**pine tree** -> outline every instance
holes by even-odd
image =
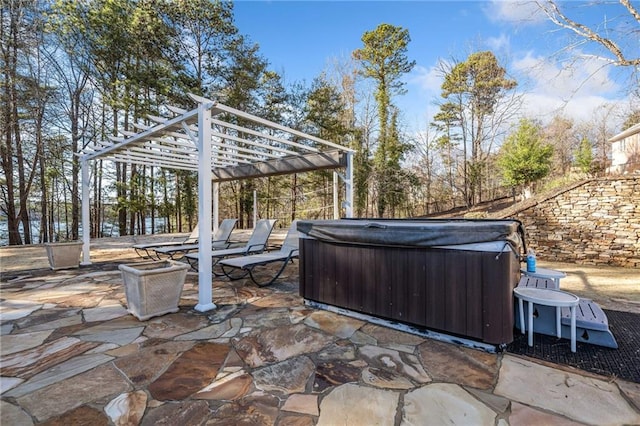
[[[378,144],[374,157],[374,166],[376,174],[376,183],[378,191],[378,216],[383,217],[388,206],[396,202],[393,195],[393,182],[388,180],[389,174],[390,159],[397,160],[391,167],[399,167],[400,156],[396,155],[398,149],[390,145],[395,143],[393,139],[398,136],[389,133],[391,122],[392,95],[402,94],[406,91],[401,77],[412,70],[415,65],[415,61],[410,61],[407,56],[407,49],[410,39],[408,30],[388,24],[380,24],[375,30],[367,32],[362,36],[363,48],[355,50],[352,55],[362,64],[362,76],[376,80],[377,85],[375,96],[378,108],[379,129]]]
[[[574,165],[582,172],[586,174],[590,174],[592,172],[594,156],[593,155],[593,148],[590,142],[587,138],[582,138],[579,146],[575,154],[574,161]]]
[[[442,111],[447,117],[448,122],[457,126],[456,132],[461,139],[464,156],[463,173],[464,182],[463,191],[468,207],[483,199],[481,184],[484,176],[490,172],[485,165],[490,151],[483,146],[492,142],[495,129],[505,117],[504,113],[500,119],[496,119],[498,107],[509,91],[515,88],[517,83],[507,77],[507,72],[499,63],[494,54],[489,51],[472,53],[465,61],[457,63],[446,73],[442,88],[442,97],[447,101],[442,104]]]
[[[523,197],[527,198],[530,196],[533,184],[549,174],[551,167],[551,158],[553,154],[552,146],[544,143],[541,136],[540,128],[531,121],[523,119],[514,133],[510,134],[501,149],[498,160],[498,164],[502,171],[504,182],[508,185],[521,188]]]

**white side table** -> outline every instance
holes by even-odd
[[[528,302],[528,322],[527,326],[528,334],[528,345],[533,347],[533,304],[537,304],[556,307],[556,327],[557,337],[561,338],[561,307],[569,307],[571,314],[571,351],[576,352],[576,308],[580,300],[577,296],[570,293],[559,290],[546,289],[529,287],[516,287],[513,292],[518,300],[519,309],[520,327],[523,334],[525,333],[524,320],[523,300]]]
[[[521,269],[522,274],[536,278],[550,279],[554,281],[556,290],[560,288],[560,279],[565,278],[566,274],[563,272],[550,269],[542,268],[537,267],[535,272],[530,272],[526,270],[526,268]]]

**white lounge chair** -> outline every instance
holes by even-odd
[[[199,233],[199,227],[197,223],[196,225],[187,238],[185,238],[182,242],[174,240],[170,241],[159,241],[150,243],[146,243],[136,244],[132,246],[135,250],[138,255],[142,258],[146,258],[157,259],[153,249],[163,247],[183,245],[193,244],[197,242]]]
[[[212,268],[221,260],[227,257],[238,256],[244,256],[261,252],[265,250],[269,238],[273,229],[276,220],[272,219],[259,219],[248,241],[245,246],[212,251],[212,257],[213,261]],[[197,270],[197,266],[199,257],[199,252],[189,253],[184,256],[192,267]],[[216,273],[213,274],[220,275]]]
[[[264,286],[272,284],[281,274],[289,263],[289,262],[298,257],[299,251],[299,234],[297,230],[296,220],[291,225],[283,243],[279,250],[257,254],[220,260],[218,263],[225,274],[234,280],[237,277],[232,276],[229,269],[239,269],[249,273],[252,280],[259,286]],[[276,262],[282,262],[282,264],[275,274],[271,275],[271,270],[267,280],[259,280],[258,274],[262,275],[262,270],[267,268],[259,268]]]
[[[212,239],[212,249],[224,249],[228,248],[230,244],[229,240],[238,219],[224,219],[220,224]],[[200,244],[195,243],[191,244],[183,244],[164,247],[159,247],[154,249],[155,254],[158,259],[166,258],[167,257],[174,260],[178,260],[187,253],[198,250]]]

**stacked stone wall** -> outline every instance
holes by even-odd
[[[596,265],[611,265],[634,268],[640,268],[640,177],[593,179],[512,213],[510,217],[518,219],[525,225],[528,246],[534,249],[539,258],[554,261]]]

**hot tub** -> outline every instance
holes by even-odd
[[[513,288],[517,285],[520,275],[520,256],[525,253],[523,227],[517,220],[419,220],[344,219],[331,221],[298,221],[297,227],[300,232],[300,295],[308,300],[452,335],[462,336],[493,345],[507,344],[513,340],[514,316]]]

